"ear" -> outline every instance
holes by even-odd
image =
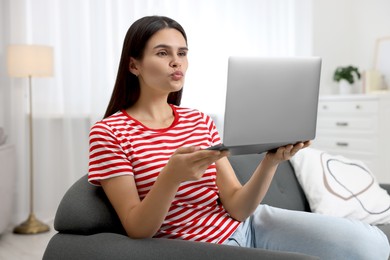
[[[138,64],[139,64],[137,60],[135,58],[131,57],[130,56],[129,67],[129,71],[133,74],[138,77],[139,73],[140,73],[138,68]]]

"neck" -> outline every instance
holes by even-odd
[[[131,107],[126,110],[128,114],[150,128],[162,128],[169,127],[173,121],[174,117],[172,109],[167,102],[167,96],[165,95],[158,96],[146,95],[141,95],[138,101]]]

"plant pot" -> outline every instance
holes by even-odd
[[[343,95],[350,94],[352,93],[353,85],[352,87],[352,83],[351,85],[347,80],[341,79],[339,82],[339,93]]]

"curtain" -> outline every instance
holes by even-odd
[[[1,18],[0,57],[5,59],[6,45],[22,43],[50,45],[54,47],[55,59],[55,75],[51,78],[33,78],[33,100],[35,187],[35,211],[39,219],[49,220],[53,218],[59,202],[66,191],[74,182],[88,172],[88,135],[91,125],[102,118],[113,88],[124,36],[131,23],[145,15],[165,15],[177,20],[184,28],[188,35],[190,68],[187,73],[182,106],[197,108],[211,115],[220,129],[223,125],[227,63],[228,57],[233,55],[252,56],[291,56],[311,54],[311,0],[112,0],[3,0],[0,5]],[[0,68],[1,82],[1,104],[0,122],[8,132],[10,142],[16,145],[18,166],[16,179],[14,221],[17,223],[25,219],[28,213],[29,188],[28,168],[28,106],[27,79],[15,79],[7,77],[4,63]]]

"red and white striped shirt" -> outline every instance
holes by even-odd
[[[90,130],[90,143],[89,182],[95,185],[100,185],[100,180],[117,176],[128,175],[134,176],[139,196],[141,200],[145,197],[153,185],[157,177],[172,155],[179,147],[192,146],[198,146],[204,148],[221,143],[220,138],[214,123],[210,117],[194,109],[183,108],[171,105],[175,118],[171,126],[164,129],[150,129],[128,115],[125,111],[121,111],[95,124]],[[219,202],[219,194],[216,182],[216,167],[213,163],[208,168],[200,180],[183,182],[180,186],[167,215],[155,237],[171,238],[214,243],[223,243],[237,228],[240,222],[232,219]]]

